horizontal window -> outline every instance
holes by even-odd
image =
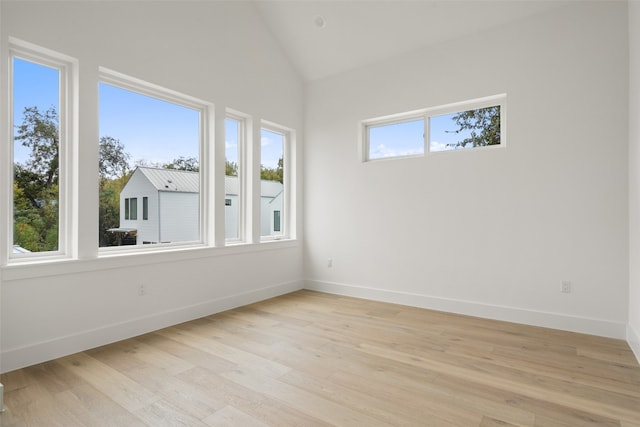
[[[501,146],[505,144],[504,136],[506,95],[499,95],[402,114],[370,120],[363,122],[363,157],[364,161],[403,157],[420,156],[427,152],[447,151],[494,146]]]

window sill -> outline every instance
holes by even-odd
[[[3,282],[9,281],[96,271],[100,271],[145,265],[160,264],[220,256],[238,255],[273,250],[278,250],[299,247],[299,241],[295,239],[267,240],[259,243],[234,243],[224,247],[194,246],[155,248],[151,250],[134,250],[101,252],[97,258],[87,259],[52,259],[46,260],[36,259],[32,262],[25,260],[3,266],[0,270]]]

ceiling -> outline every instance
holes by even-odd
[[[254,3],[265,22],[288,55],[293,64],[306,81],[315,80],[386,59],[430,45],[464,36],[565,5],[568,1],[536,0],[316,0],[255,0]]]

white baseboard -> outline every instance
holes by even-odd
[[[0,372],[6,372],[43,362],[139,335],[181,323],[242,306],[299,290],[303,288],[301,281],[295,281],[247,292],[218,298],[201,303],[130,320],[90,330],[83,331],[72,335],[57,337],[50,340],[23,347],[6,350],[0,353]]]
[[[338,283],[310,280],[305,280],[305,289],[386,302],[416,307],[517,323],[588,334],[620,339],[626,339],[626,324],[604,320],[573,316],[562,314],[530,310],[504,306],[492,305],[470,301],[450,299],[418,294],[377,289]]]
[[[640,365],[640,333],[633,328],[630,323],[627,326],[627,335],[626,339],[638,362]]]

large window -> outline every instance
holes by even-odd
[[[409,113],[363,121],[363,157],[364,161],[403,157],[421,156],[427,151],[431,153],[436,152],[495,146],[502,146],[506,143],[504,136],[506,95],[495,96],[442,106]]]
[[[242,160],[243,150],[245,138],[245,119],[239,116],[230,114],[226,116],[225,125],[225,225],[225,239],[228,241],[239,241],[243,239],[244,230],[243,223],[243,203]]]
[[[285,165],[289,132],[274,126],[269,126],[261,128],[261,169],[260,174],[261,180],[260,215],[261,235],[263,239],[282,238],[285,234],[285,226],[284,221],[286,216]]]
[[[70,193],[71,171],[69,161],[73,136],[73,116],[70,112],[71,85],[75,64],[73,59],[24,43],[17,43],[11,45],[11,118],[13,130],[11,134],[13,165],[11,200],[13,223],[8,233],[11,237],[12,248],[9,252],[9,258],[49,255],[69,255],[71,200]]]
[[[99,163],[99,239],[101,247],[119,245],[128,238],[135,238],[136,244],[151,243],[178,243],[202,241],[201,226],[200,157],[203,134],[201,126],[206,107],[185,96],[110,72],[103,71],[99,91],[100,124]],[[138,215],[138,199],[142,200],[142,216]]]

